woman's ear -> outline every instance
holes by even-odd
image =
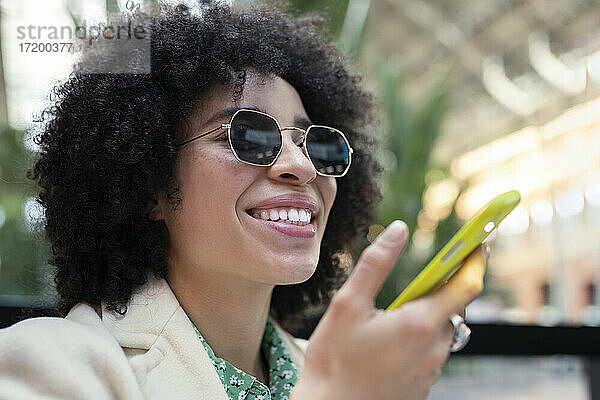
[[[162,210],[162,205],[157,201],[156,197],[152,197],[150,201],[148,203],[146,208],[146,212],[148,216],[151,220],[156,221],[163,219],[164,219],[164,216]]]

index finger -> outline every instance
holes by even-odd
[[[452,277],[447,283],[431,295],[422,298],[423,301],[435,303],[435,308],[440,312],[435,314],[442,320],[446,320],[451,315],[459,312],[463,309],[479,295],[483,288],[483,279],[487,265],[487,258],[483,246],[479,245],[465,260],[463,265]]]

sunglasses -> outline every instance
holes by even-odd
[[[306,130],[295,127],[288,127],[280,128],[278,121],[272,116],[258,111],[246,109],[239,109],[233,115],[228,123],[194,137],[176,145],[179,147],[221,129],[226,129],[230,148],[238,160],[251,165],[268,167],[274,164],[282,150],[282,131],[289,130],[295,130],[302,133],[302,140],[301,144],[305,154],[313,164],[318,174],[322,176],[333,177],[343,177],[349,169],[353,150],[344,134],[337,129],[331,127],[319,125],[311,125]]]

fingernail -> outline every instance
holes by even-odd
[[[399,240],[402,238],[408,228],[405,222],[401,220],[394,220],[388,227],[388,236],[390,240],[395,240],[393,241]]]

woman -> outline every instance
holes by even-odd
[[[424,399],[447,357],[453,334],[448,317],[460,311],[480,292],[486,257],[478,250],[455,277],[438,292],[388,313],[374,308],[374,298],[407,241],[408,231],[401,221],[391,224],[361,256],[347,282],[342,257],[374,219],[374,207],[381,197],[374,178],[382,169],[370,153],[373,143],[365,129],[375,116],[373,97],[359,86],[360,79],[348,72],[338,51],[318,37],[324,21],[317,17],[297,20],[266,8],[237,11],[221,4],[208,4],[200,14],[185,7],[164,8],[153,18],[138,12],[128,17],[143,26],[152,25],[151,72],[144,74],[99,74],[90,72],[119,56],[109,46],[85,58],[67,83],[56,88],[56,105],[44,114],[45,130],[37,139],[43,151],[29,175],[41,185],[40,202],[46,209],[46,233],[51,245],[61,318],[36,318],[23,321],[0,333],[0,398],[112,398],[297,399]],[[308,342],[291,336],[284,328],[295,326],[308,306],[331,304]],[[134,54],[131,65],[144,62]]]

